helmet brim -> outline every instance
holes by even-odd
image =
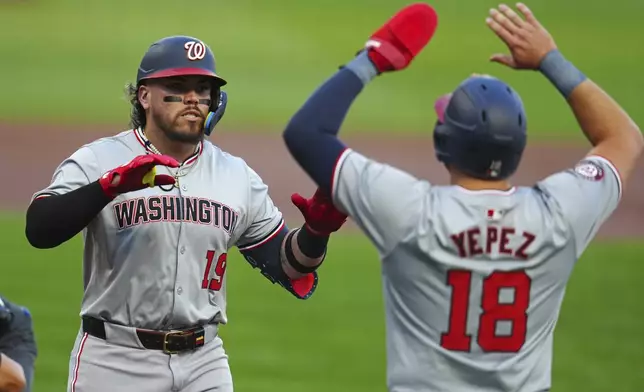
[[[205,69],[199,68],[171,68],[158,71],[146,76],[140,80],[143,80],[165,78],[169,77],[197,75],[202,76],[207,76],[211,77],[216,80],[217,85],[220,87],[226,85],[227,81],[219,76],[215,73],[211,71]]]

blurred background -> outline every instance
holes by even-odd
[[[47,186],[57,164],[85,142],[128,129],[129,104],[124,98],[124,85],[134,79],[141,56],[152,42],[164,36],[182,34],[197,36],[212,47],[218,62],[218,73],[228,80],[229,106],[212,142],[246,159],[264,177],[292,226],[302,223],[287,199],[291,192],[311,192],[312,184],[285,155],[279,132],[290,117],[318,85],[355,54],[370,34],[408,1],[392,0],[322,0],[315,2],[288,0],[189,1],[7,0],[0,2],[0,75],[4,92],[0,97],[0,130],[3,194],[0,198],[0,293],[32,310],[40,353],[36,371],[35,392],[65,390],[69,356],[79,325],[78,314],[82,293],[80,236],[57,248],[44,251],[31,248],[24,237],[24,211],[32,193]],[[229,324],[222,329],[237,391],[385,391],[385,342],[380,270],[376,252],[361,233],[350,227],[333,237],[317,293],[309,301],[297,301],[279,287],[271,285],[232,249],[227,276]],[[538,164],[521,170],[526,183],[550,171],[537,165],[549,161],[574,162],[587,146],[563,98],[537,72],[515,72],[487,62],[490,55],[506,49],[484,23],[489,9],[499,3],[486,0],[433,0],[440,22],[434,39],[407,71],[380,78],[366,88],[349,113],[341,134],[366,150],[421,175],[432,163],[430,132],[435,120],[432,102],[472,73],[488,73],[508,81],[523,97],[528,113],[532,161]],[[623,229],[618,236],[605,231],[588,249],[573,274],[555,335],[553,391],[640,391],[644,382],[644,309],[641,290],[643,236],[615,220],[612,227]],[[537,0],[526,3],[553,35],[564,54],[610,93],[639,124],[644,123],[644,77],[642,73],[644,1],[638,0]],[[639,224],[644,216],[644,196],[632,190],[623,213]],[[644,180],[641,170],[634,176]]]

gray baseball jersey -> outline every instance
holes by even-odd
[[[387,350],[387,383],[390,391],[542,391],[550,389],[553,333],[569,276],[576,262],[601,225],[617,207],[621,191],[620,180],[616,170],[607,160],[596,156],[583,159],[574,167],[549,176],[531,187],[516,187],[508,191],[470,191],[458,186],[435,186],[388,165],[377,162],[348,149],[341,157],[334,174],[332,195],[336,206],[350,215],[377,248],[381,261],[386,312]]]
[[[142,328],[163,330],[183,328],[213,322],[226,323],[226,263],[228,250],[234,246],[243,250],[258,244],[279,230],[284,224],[282,215],[273,203],[261,178],[242,159],[224,152],[206,140],[201,143],[194,156],[185,161],[179,172],[178,186],[166,192],[158,187],[122,194],[107,205],[83,232],[84,246],[83,263],[84,285],[81,314],[103,319],[114,323]],[[83,146],[60,164],[47,188],[35,194],[33,198],[66,193],[95,181],[106,172],[151,151],[145,142],[144,136],[139,129],[122,132],[115,136],[103,138]],[[174,174],[176,170],[157,165],[157,174]]]

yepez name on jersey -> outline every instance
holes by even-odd
[[[484,254],[489,256],[494,255],[505,255],[524,260],[529,258],[527,251],[536,238],[534,234],[511,227],[493,226],[485,227],[473,227],[450,236],[458,251],[459,256],[463,258],[469,258]]]
[[[547,30],[523,3],[516,5],[523,17],[505,4],[491,10],[486,24],[511,52],[491,56],[493,61],[515,69],[537,70],[562,94],[592,146],[578,162],[525,187],[511,184],[527,143],[527,114],[518,91],[496,77],[475,74],[461,81],[453,91],[436,98],[433,143],[435,155],[450,176],[448,185],[420,178],[352,149],[337,137],[351,105],[370,82],[387,73],[407,69],[430,41],[438,25],[436,10],[422,2],[403,7],[368,38],[363,48],[314,90],[290,120],[282,136],[291,155],[318,186],[328,190],[337,209],[348,214],[374,245],[379,255],[386,316],[387,386],[390,392],[465,391],[488,392],[544,392],[550,390],[554,332],[567,283],[574,266],[599,229],[618,206],[624,182],[630,178],[644,145],[640,130],[619,105],[561,54]],[[457,51],[459,43],[451,39],[450,46]],[[436,86],[418,86],[427,92]]]

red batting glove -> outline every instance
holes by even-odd
[[[172,185],[176,182],[173,176],[163,174],[156,175],[155,166],[160,165],[176,168],[180,166],[179,162],[173,158],[168,156],[155,154],[139,155],[128,163],[118,167],[104,174],[98,181],[106,195],[113,199],[120,194],[160,185]]]
[[[415,3],[402,8],[370,37],[365,46],[368,51],[368,55],[380,73],[384,72],[401,70],[407,67],[429,42],[433,36],[437,27],[438,19],[436,12],[430,5],[423,3]]]
[[[321,236],[328,236],[333,232],[338,231],[346,221],[347,216],[335,208],[330,197],[327,196],[318,188],[312,198],[306,199],[299,194],[295,193],[291,195],[291,200],[296,207],[300,210],[305,220],[305,224],[308,230],[313,234]]]

